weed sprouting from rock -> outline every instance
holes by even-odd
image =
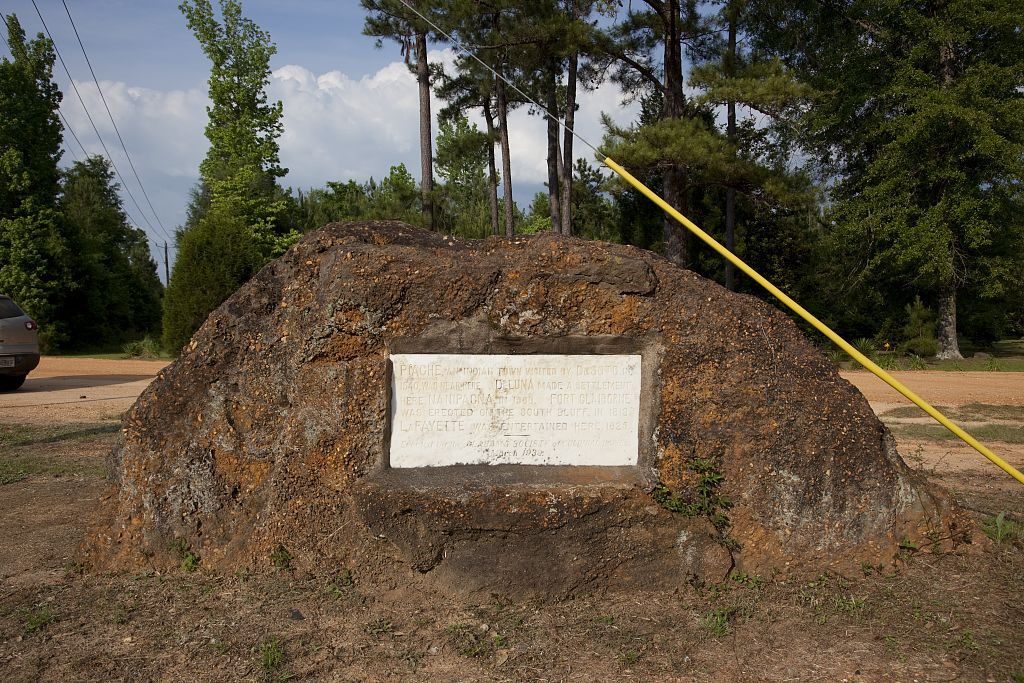
[[[286,547],[281,544],[279,544],[271,554],[270,558],[274,566],[279,569],[286,570],[291,569],[293,557]]]
[[[179,567],[182,571],[189,572],[194,572],[200,567],[201,561],[201,557],[191,549],[188,543],[185,539],[179,538],[173,541],[170,546],[170,550],[176,555],[179,561]]]

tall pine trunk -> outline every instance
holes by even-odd
[[[419,123],[421,164],[421,200],[423,220],[426,228],[430,230],[434,230],[433,184],[432,163],[432,139],[431,128],[432,124],[430,98],[430,74],[427,59],[427,44],[425,32],[417,32],[415,36],[415,44],[417,79],[419,90],[419,107],[420,119]]]
[[[575,125],[574,119],[576,104],[577,81],[579,54],[574,51],[570,56],[568,65],[565,118],[564,151],[562,155],[561,174],[561,233],[567,235],[573,235],[573,224],[571,211],[573,160],[573,136],[571,132]],[[578,7],[574,1],[573,6],[573,17],[577,19]]]
[[[505,235],[510,238],[514,236],[514,218],[511,173],[510,148],[508,133],[508,105],[505,84],[501,76],[501,70],[499,66],[496,86],[502,157],[503,185],[503,203],[505,223]]]
[[[725,74],[728,79],[735,78],[737,24],[736,7],[734,3],[728,9],[728,38],[727,53],[725,57]],[[725,213],[726,229],[726,248],[732,253],[735,249],[736,203],[736,190],[731,186],[726,189],[726,209]],[[727,138],[731,145],[736,145],[736,102],[731,96],[727,101]],[[725,268],[725,287],[731,291],[735,291],[735,267],[730,261],[726,261]]]
[[[664,94],[662,118],[666,120],[683,118],[685,111],[685,97],[683,87],[680,11],[679,0],[669,0],[659,6],[665,28],[664,45]],[[666,258],[683,267],[689,267],[692,247],[688,231],[666,213],[663,224],[663,238]],[[685,215],[685,201],[686,174],[683,168],[672,166],[664,172],[664,187],[665,201]]]
[[[559,146],[558,103],[557,95],[558,71],[556,60],[552,59],[545,76],[546,107],[550,115],[546,116],[547,132],[547,149],[548,185],[549,208],[552,230],[556,232],[561,232],[561,204],[559,196],[561,171],[559,160],[560,153]]]
[[[487,146],[488,168],[488,195],[490,207],[492,235],[500,235],[500,222],[497,189],[498,183],[494,148],[495,136],[494,119],[489,95],[483,102],[483,110],[486,126],[488,142]]]

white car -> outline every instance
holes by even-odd
[[[25,314],[9,297],[0,295],[0,391],[12,391],[18,389],[23,383],[28,373],[39,364],[38,324]]]

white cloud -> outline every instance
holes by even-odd
[[[358,79],[336,70],[318,75],[300,65],[286,65],[273,71],[268,95],[283,102],[285,129],[280,141],[282,163],[290,170],[283,182],[295,188],[322,187],[327,181],[383,177],[391,165],[402,163],[418,178],[418,97],[415,78],[403,62],[396,61]],[[183,222],[190,187],[195,183],[208,144],[203,135],[208,100],[202,85],[188,90],[162,90],[106,81],[101,83],[109,105],[150,196],[168,232]],[[529,116],[524,106],[510,115],[510,133],[514,187],[518,185],[517,196],[522,204],[546,179],[546,130],[542,116]],[[596,146],[601,140],[600,113],[605,110],[624,123],[636,118],[636,105],[622,109],[617,87],[606,85],[593,92],[580,91],[576,130]],[[118,167],[137,200],[145,207],[93,83],[77,83]],[[90,153],[102,151],[74,92],[66,87],[63,113]],[[454,55],[453,50],[433,51],[429,57],[450,67]],[[593,161],[593,152],[577,141],[575,154]],[[139,214],[129,200],[125,201],[131,215]],[[163,234],[154,229],[152,237],[162,242]],[[434,116],[443,103],[433,99]],[[70,149],[78,146],[67,136],[66,146]],[[483,129],[482,116],[473,117]]]
[[[270,94],[284,103],[284,133],[281,140],[282,161],[291,170],[286,182],[299,187],[318,186],[328,180],[365,179],[385,175],[392,164],[405,163],[414,176],[419,177],[418,98],[415,77],[402,62],[393,62],[373,74],[356,80],[337,70],[318,76],[301,66],[289,64],[274,71]],[[526,106],[511,112],[509,133],[514,187],[517,182],[535,186],[546,181],[546,128],[542,116],[528,114]],[[601,141],[600,113],[605,110],[621,121],[631,121],[636,116],[636,106],[622,108],[616,86],[606,85],[593,92],[580,91],[576,131],[596,146]],[[451,65],[454,55],[452,50],[430,52],[431,61]],[[592,160],[593,153],[577,141],[576,154]],[[435,115],[444,104],[432,96],[432,110]],[[482,115],[477,113],[470,117],[480,128],[484,127]]]

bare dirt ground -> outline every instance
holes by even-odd
[[[167,361],[133,360],[110,360],[58,357],[43,357],[37,369],[30,373],[23,387],[18,392],[0,393],[0,424],[7,423],[46,425],[89,423],[120,419],[120,415],[129,407],[160,370],[167,365]]]
[[[128,681],[224,680],[683,681],[1024,681],[1024,531],[1012,523],[1024,521],[1024,489],[969,448],[937,432],[893,392],[865,372],[845,373],[894,431],[907,462],[947,487],[1000,542],[982,540],[951,554],[938,555],[910,547],[897,567],[866,567],[856,576],[825,575],[797,580],[738,574],[719,586],[682,586],[674,593],[589,594],[554,603],[504,603],[491,596],[462,598],[439,594],[401,567],[390,566],[385,547],[364,566],[340,567],[333,577],[313,577],[288,566],[270,575],[216,575],[191,569],[186,557],[179,572],[100,575],[83,572],[75,560],[77,546],[106,488],[103,460],[117,437],[119,415],[159,370],[163,362],[46,359],[20,392],[0,395],[0,676],[9,681],[119,680]],[[907,373],[898,378],[970,430],[1011,463],[1024,468],[1024,373]]]

